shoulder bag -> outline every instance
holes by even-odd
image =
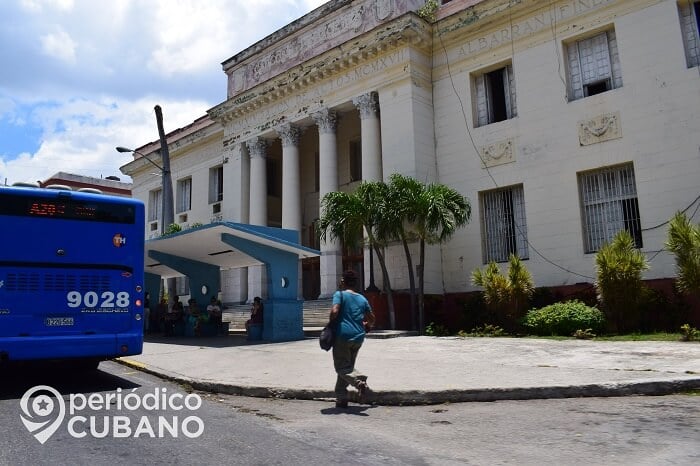
[[[329,322],[323,329],[319,337],[319,344],[322,350],[329,351],[333,347],[335,339],[334,322]],[[342,312],[343,294],[340,290],[340,312]]]

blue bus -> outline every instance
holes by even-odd
[[[96,368],[100,360],[141,353],[143,344],[144,292],[144,207],[142,202],[133,199],[79,191],[23,187],[0,187],[0,362],[13,361],[69,359],[84,368]]]

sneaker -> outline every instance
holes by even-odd
[[[358,383],[357,388],[359,395],[360,402],[361,401],[368,401],[369,398],[372,392],[368,385],[367,385],[366,381],[362,380]]]
[[[347,409],[348,407],[348,401],[346,400],[337,400],[335,405],[337,409],[338,408],[343,409]]]

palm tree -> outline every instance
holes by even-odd
[[[675,255],[678,275],[677,286],[680,291],[688,293],[700,292],[700,225],[693,225],[684,213],[677,212],[671,220],[669,226],[668,239],[665,245],[667,249]]]
[[[390,324],[391,329],[396,329],[396,323],[392,291],[383,248],[386,244],[385,231],[381,226],[383,220],[382,213],[387,211],[388,187],[384,182],[362,182],[354,193],[334,192],[327,193],[322,200],[322,215],[319,221],[321,239],[325,241],[327,237],[341,240],[348,247],[357,247],[362,241],[364,232],[367,236],[367,243],[375,252],[382,271],[384,287],[387,294]]]
[[[443,184],[433,183],[425,185],[414,179],[398,174],[393,174],[390,178],[390,192],[394,193],[390,198],[397,203],[395,207],[398,219],[392,219],[396,228],[404,231],[399,239],[406,241],[414,236],[419,242],[418,283],[418,327],[421,332],[424,327],[424,280],[425,244],[441,244],[447,241],[459,227],[463,226],[470,220],[471,208],[469,201],[456,190]],[[409,250],[405,241],[404,248],[410,269],[409,278],[412,274],[412,263]]]
[[[422,329],[419,324],[416,305],[417,295],[415,280],[415,274],[412,256],[408,242],[415,241],[416,237],[406,225],[407,219],[411,216],[411,212],[424,188],[423,184],[416,179],[398,174],[391,174],[389,181],[389,198],[388,203],[392,208],[387,211],[383,217],[382,228],[386,229],[383,236],[400,241],[403,247],[407,265],[409,282],[411,323],[413,329]]]

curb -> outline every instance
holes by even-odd
[[[531,387],[513,388],[492,388],[461,390],[414,391],[388,391],[374,392],[368,404],[387,406],[412,405],[429,405],[447,403],[508,401],[543,399],[555,399],[589,397],[614,397],[640,395],[655,396],[668,395],[686,391],[700,389],[700,378],[635,382],[605,383],[574,386]],[[175,383],[186,385],[195,390],[214,393],[262,398],[269,398],[307,400],[332,400],[336,397],[332,390],[305,389],[294,389],[278,387],[262,387],[233,385],[214,382],[206,382],[167,373],[153,369],[144,364],[126,359],[114,359],[118,363]]]

